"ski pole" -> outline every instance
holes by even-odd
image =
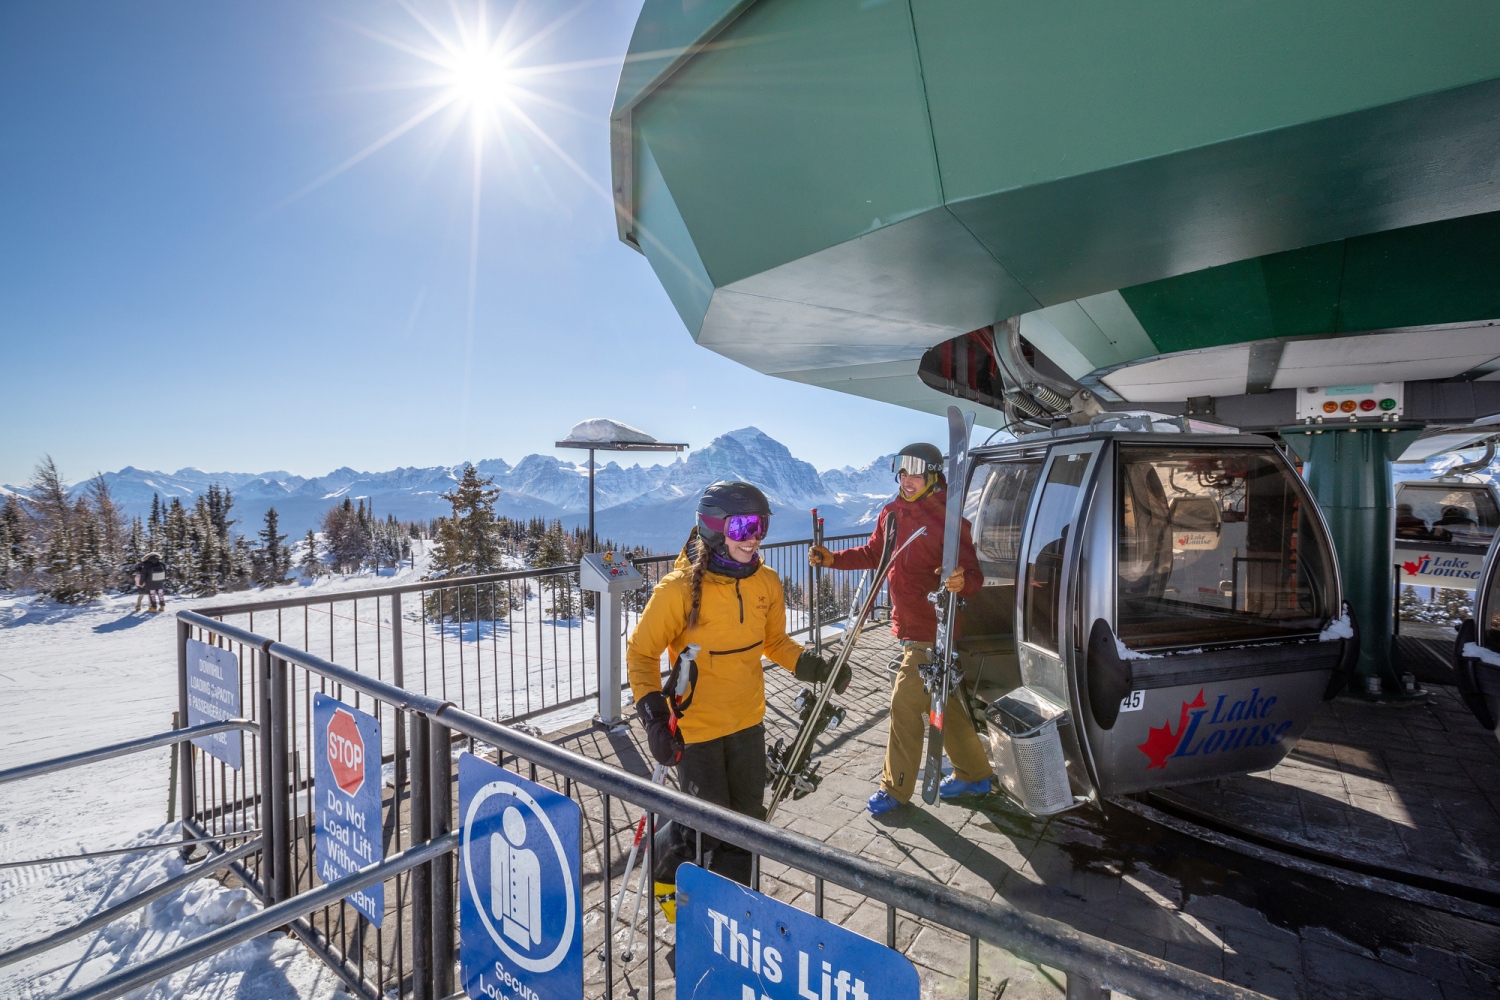
[[[619,921],[620,909],[628,889],[628,883],[636,862],[639,849],[643,839],[647,821],[647,811],[644,809],[637,824],[619,892],[616,899],[610,928],[611,933]],[[665,765],[657,763],[650,780],[654,783],[661,783],[665,774]]]

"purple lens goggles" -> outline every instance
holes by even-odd
[[[700,514],[703,523],[709,530],[722,533],[730,539],[737,541],[745,541],[752,538],[759,539],[765,538],[769,529],[769,516],[757,515],[734,515],[722,519]]]

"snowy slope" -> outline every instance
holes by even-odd
[[[107,597],[81,607],[67,607],[29,598],[0,598],[0,769],[167,730],[177,702],[173,616],[134,614],[134,597]],[[5,786],[0,798],[0,863],[163,841],[181,833],[165,826],[170,753],[162,749]],[[193,888],[152,904],[149,909],[30,961],[0,969],[0,997],[45,997],[161,951],[231,920],[252,903],[245,893],[200,880]],[[75,923],[99,909],[182,870],[173,851],[0,871],[0,952]],[[340,996],[335,979],[294,942],[266,937],[252,941],[143,994],[149,998],[186,997],[324,998]],[[376,581],[366,576],[320,578],[301,592],[333,592],[371,587]],[[382,573],[382,582],[407,582],[426,573],[425,559],[414,568]],[[280,588],[266,597],[288,596],[290,588]]]

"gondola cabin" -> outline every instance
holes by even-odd
[[[1500,495],[1493,486],[1450,478],[1396,484],[1395,553],[1399,584],[1469,590],[1475,590],[1483,561],[1500,522]]]
[[[1481,726],[1500,736],[1500,568],[1496,545],[1492,545],[1484,560],[1477,585],[1473,618],[1461,622],[1455,649],[1455,675],[1459,692]]]
[[[1270,768],[1287,755],[1353,662],[1357,640],[1343,609],[1336,561],[1323,518],[1296,471],[1268,438],[1248,435],[1183,433],[1184,421],[1155,424],[1136,418],[1140,432],[1080,428],[975,450],[965,505],[985,577],[984,589],[966,602],[960,622],[966,679],[987,703],[992,754],[1006,788],[1035,814],[1055,812],[1085,800]]]

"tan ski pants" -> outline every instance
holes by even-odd
[[[931,698],[923,686],[917,667],[927,662],[932,647],[930,643],[903,642],[903,654],[891,695],[889,735],[881,784],[881,788],[901,803],[909,802],[916,786],[918,772],[923,763],[924,743]],[[944,750],[957,776],[963,781],[980,781],[994,773],[982,743],[975,731],[960,689],[951,696],[944,715]]]

